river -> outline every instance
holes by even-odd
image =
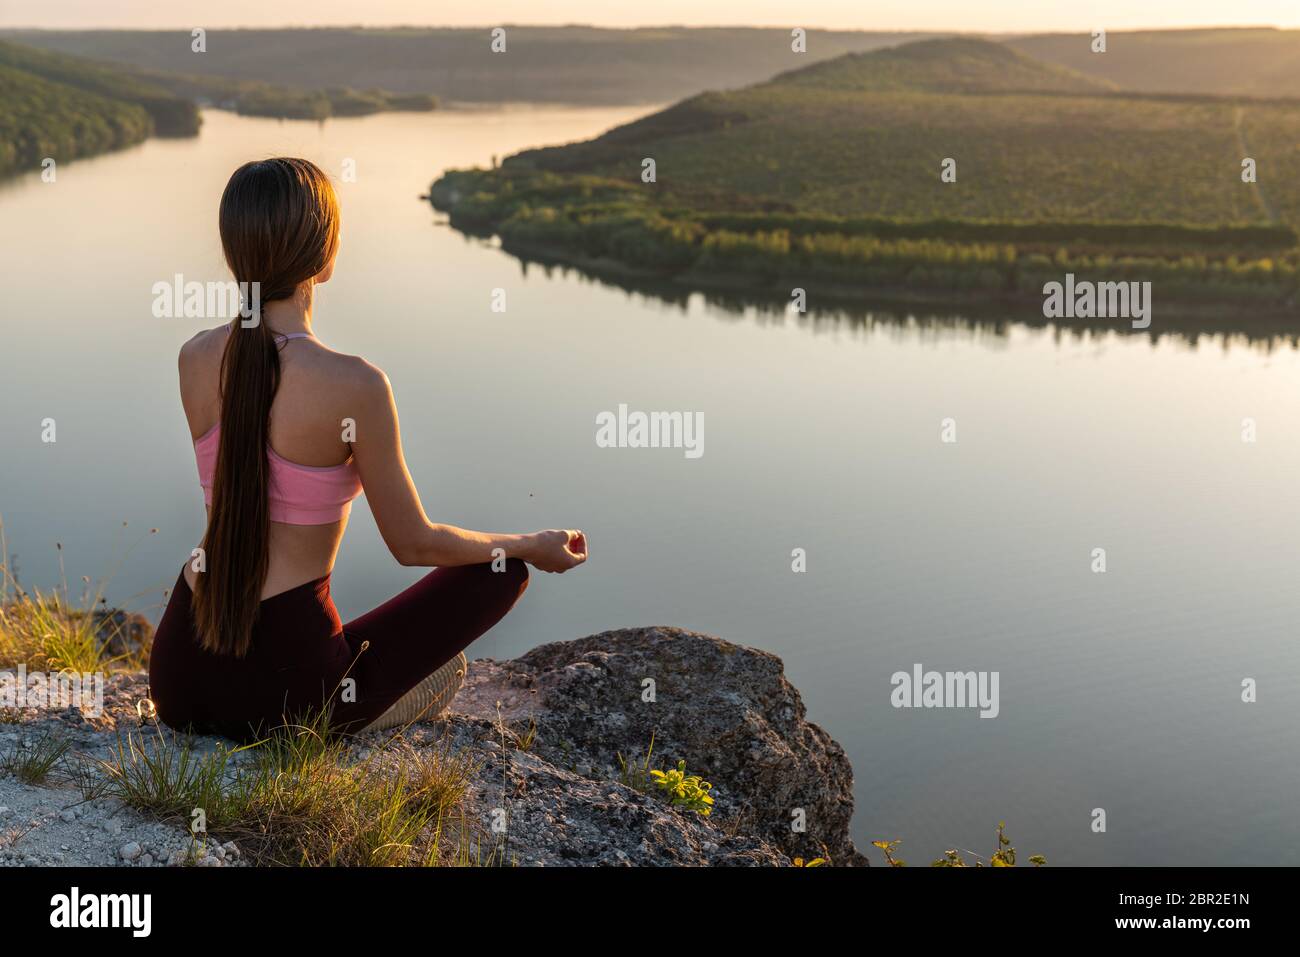
[[[661,623],[695,628],[780,654],[813,719],[845,746],[857,774],[856,839],[902,838],[901,855],[916,866],[955,846],[988,855],[1000,820],[1023,856],[1041,852],[1054,864],[1299,864],[1300,588],[1300,356],[1293,343],[1237,335],[1155,336],[1114,328],[1077,333],[1011,317],[976,322],[959,315],[813,311],[803,316],[724,304],[689,289],[667,297],[535,265],[452,230],[420,196],[443,168],[485,163],[521,148],[589,137],[645,109],[498,108],[289,123],[207,111],[199,138],[161,141],[60,167],[53,184],[31,175],[0,184],[0,262],[4,263],[3,341],[0,345],[0,514],[23,581],[41,587],[58,581],[60,553],[70,582],[109,575],[108,599],[157,617],[164,590],[201,534],[202,502],[176,389],[175,352],[200,324],[152,315],[153,284],[173,278],[224,279],[215,216],[225,178],[243,160],[284,153],[311,157],[339,180],[344,240],[334,280],[319,290],[315,330],[332,348],[362,354],[388,372],[398,401],[409,463],[433,519],[497,531],[580,526],[590,537],[590,564],[564,577],[536,574],[525,601],[470,654],[509,657],[538,644],[616,627]],[[419,576],[390,559],[361,501],[335,572],[334,596],[345,619],[378,603]],[[998,672],[998,716],[986,721],[972,708],[893,708],[891,675],[924,670]],[[621,406],[702,416],[703,450],[599,447],[595,417]],[[1242,702],[1244,679],[1257,682],[1257,702]],[[806,572],[792,572],[793,550],[805,550]],[[42,442],[43,420],[54,419],[56,441]]]

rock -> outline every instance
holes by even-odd
[[[762,841],[746,835],[726,836],[704,818],[669,807],[667,802],[622,786],[587,778],[562,769],[537,756],[516,751],[507,758],[481,770],[473,785],[472,804],[477,808],[485,830],[497,843],[479,849],[482,858],[491,863],[551,866],[588,865],[650,866],[701,865],[781,866],[787,862],[781,853]],[[505,829],[493,831],[494,824]]]
[[[724,831],[748,835],[790,857],[828,855],[835,864],[866,864],[850,839],[853,773],[843,749],[818,726],[808,722],[800,695],[786,679],[778,656],[670,626],[619,630],[539,647],[514,660],[472,660],[466,682],[452,703],[452,711],[496,723],[498,702],[502,720],[518,731],[534,720],[538,731],[531,751],[552,765],[545,774],[585,791],[566,776],[619,780],[617,756],[643,761],[653,733],[652,767],[672,767],[685,759],[688,774],[699,774],[714,785],[715,812],[704,826],[694,814],[670,808],[671,820],[707,827],[707,840],[688,826],[671,827],[662,819],[641,822],[660,839],[654,853],[674,864],[667,843],[687,841],[693,854],[709,858],[708,844],[717,843],[724,859],[732,853],[722,844]],[[568,829],[573,840],[591,839],[598,846],[590,854],[602,858],[620,847],[635,859],[634,850],[602,837],[601,809],[617,821],[619,809],[609,805],[606,788],[591,788],[592,810],[575,809],[592,827]],[[645,815],[664,806],[648,796],[633,804]],[[801,834],[791,827],[801,810],[806,829]],[[767,863],[756,845],[750,862]],[[655,700],[643,701],[650,679]]]
[[[139,654],[151,644],[153,633],[153,626],[143,615],[124,611],[119,609],[99,609],[92,612],[98,639],[105,644],[106,653],[110,657],[127,657]]]
[[[402,733],[376,732],[354,738],[346,760],[401,764],[417,752],[462,754],[473,768],[463,809],[472,858],[484,862],[528,865],[687,866],[702,865],[787,866],[793,856],[829,856],[833,864],[864,863],[849,838],[853,773],[841,748],[806,717],[805,707],[776,656],[673,627],[617,630],[573,641],[542,645],[515,661],[474,660],[449,714],[417,723]],[[0,847],[9,864],[58,862],[82,866],[247,866],[239,847],[221,834],[208,846],[195,846],[183,822],[160,820],[113,797],[76,803],[71,790],[58,794],[0,774],[0,818],[6,830],[31,817],[21,848]],[[108,758],[122,733],[171,734],[149,721],[147,674],[125,670],[105,677],[103,712],[84,717],[32,710],[0,732],[5,738],[38,738],[46,733],[67,734],[81,754]],[[713,784],[714,812],[709,818],[673,805],[645,782],[623,777],[616,756],[640,763],[654,735],[653,767],[673,767],[680,761]],[[200,735],[191,739],[200,752],[230,744]],[[799,808],[807,821],[806,833],[790,828]],[[252,758],[241,752],[232,765]]]

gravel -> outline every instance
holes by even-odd
[[[11,774],[0,772],[0,866],[109,866],[142,867],[199,865],[212,866],[237,866],[243,863],[231,844],[226,845],[220,858],[214,853],[219,844],[204,836],[193,837],[183,824],[164,822],[107,798],[87,801],[68,779],[55,773],[42,785],[27,784]],[[49,734],[71,744],[68,759],[71,763],[108,759],[118,742],[119,734],[139,727],[137,704],[147,696],[147,677],[142,673],[121,673],[106,678],[104,712],[91,717],[74,708],[56,712],[33,708],[5,712],[0,723],[0,757],[32,746]]]

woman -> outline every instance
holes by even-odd
[[[236,281],[260,289],[260,320],[247,326],[239,320],[198,334],[182,347],[179,360],[181,395],[209,511],[203,543],[182,571],[154,639],[150,661],[151,697],[166,724],[246,741],[324,709],[333,727],[346,732],[393,726],[445,706],[464,672],[463,649],[505,616],[527,586],[526,562],[546,572],[564,572],[587,559],[583,534],[559,529],[521,535],[487,534],[429,522],[405,464],[391,389],[383,372],[363,359],[330,351],[312,333],[313,289],[331,277],[340,240],[337,198],[326,176],[310,161],[280,158],[246,164],[233,174],[222,196],[219,223],[224,255]],[[438,567],[411,587],[366,615],[343,625],[330,597],[330,575],[353,500],[363,490],[387,547],[402,565]]]

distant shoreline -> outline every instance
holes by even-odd
[[[183,138],[198,136],[201,126],[200,106],[226,109],[241,115],[311,120],[389,112],[429,112],[439,107],[437,98],[427,93],[400,93],[378,88],[358,89],[339,84],[301,90],[263,81],[151,69],[134,64],[115,64],[0,39],[0,178],[139,145],[150,137]]]
[[[1074,327],[1131,329],[1129,320],[1097,318],[1063,321],[1043,316],[1043,285],[1073,272],[1080,276],[1124,281],[1155,280],[1156,332],[1172,318],[1175,327],[1222,319],[1225,308],[1250,311],[1252,325],[1275,326],[1277,335],[1293,331],[1285,327],[1299,318],[1294,283],[1254,281],[1248,275],[1226,278],[1228,263],[1209,261],[1181,275],[1157,260],[1100,266],[1085,258],[1059,262],[1026,254],[1013,243],[959,243],[943,240],[882,240],[874,236],[812,235],[826,244],[794,253],[796,238],[786,231],[743,233],[703,226],[706,214],[681,213],[680,217],[657,218],[656,209],[634,212],[622,207],[611,227],[598,211],[605,197],[591,195],[607,186],[615,196],[625,187],[604,181],[549,179],[534,187],[524,171],[496,170],[449,171],[431,186],[426,200],[449,217],[450,226],[468,235],[499,237],[503,250],[521,259],[576,269],[623,286],[660,285],[685,291],[727,291],[759,297],[778,307],[790,302],[793,288],[804,288],[813,307],[818,299],[835,304],[887,303],[893,306],[946,306],[969,310],[1009,309],[1017,320]],[[838,248],[856,239],[869,242],[859,258]],[[975,249],[979,255],[959,259],[963,249]],[[1241,324],[1224,323],[1224,331],[1241,331]],[[885,253],[872,260],[878,246]]]

